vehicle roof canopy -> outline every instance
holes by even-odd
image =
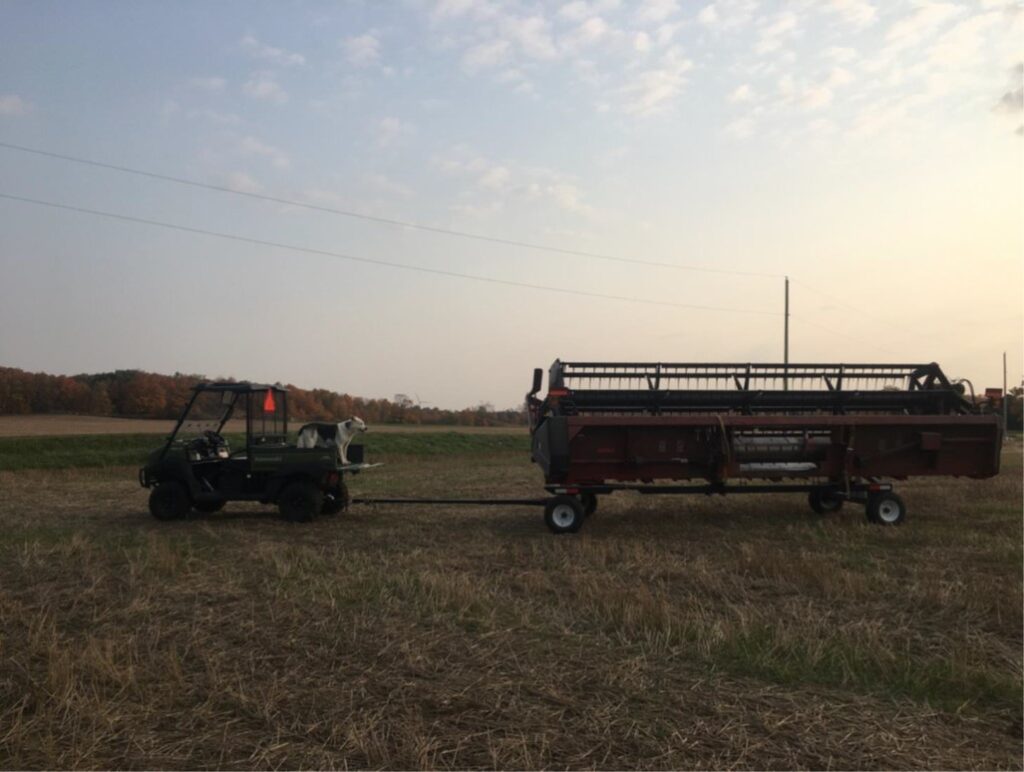
[[[245,382],[237,382],[199,383],[194,386],[193,390],[197,392],[207,391],[220,392],[229,392],[241,394],[263,391],[273,390],[277,392],[286,393],[289,389],[279,385],[262,384],[243,381]]]

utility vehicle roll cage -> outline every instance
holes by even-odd
[[[235,412],[241,398],[244,403],[246,422],[246,448],[255,445],[285,444],[287,440],[288,411],[287,406],[287,389],[282,386],[247,382],[210,383],[202,382],[192,388],[192,395],[179,417],[164,446],[160,457],[163,458],[173,445],[192,409],[201,395],[205,393],[218,393],[222,395],[221,400],[222,412],[220,416],[209,419],[218,423],[215,432],[219,434]]]

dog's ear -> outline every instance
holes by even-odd
[[[345,427],[347,428],[351,428],[353,422],[352,419],[349,419],[344,422]]]

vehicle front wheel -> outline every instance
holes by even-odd
[[[165,521],[183,518],[188,512],[191,504],[187,490],[181,483],[171,481],[158,484],[152,491],[149,498],[149,511],[156,519]]]
[[[578,531],[582,525],[585,516],[583,503],[575,496],[561,495],[549,499],[545,505],[545,523],[554,534],[574,533]]]
[[[901,498],[893,492],[871,494],[866,501],[866,516],[869,521],[879,525],[890,526],[902,524],[906,516],[906,506]]]
[[[308,522],[320,511],[323,503],[323,493],[312,483],[299,481],[287,485],[281,493],[278,499],[278,504],[281,515],[290,522]]]

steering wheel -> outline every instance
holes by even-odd
[[[208,430],[203,433],[203,438],[209,446],[215,449],[227,445],[226,440],[221,435],[214,431]]]

